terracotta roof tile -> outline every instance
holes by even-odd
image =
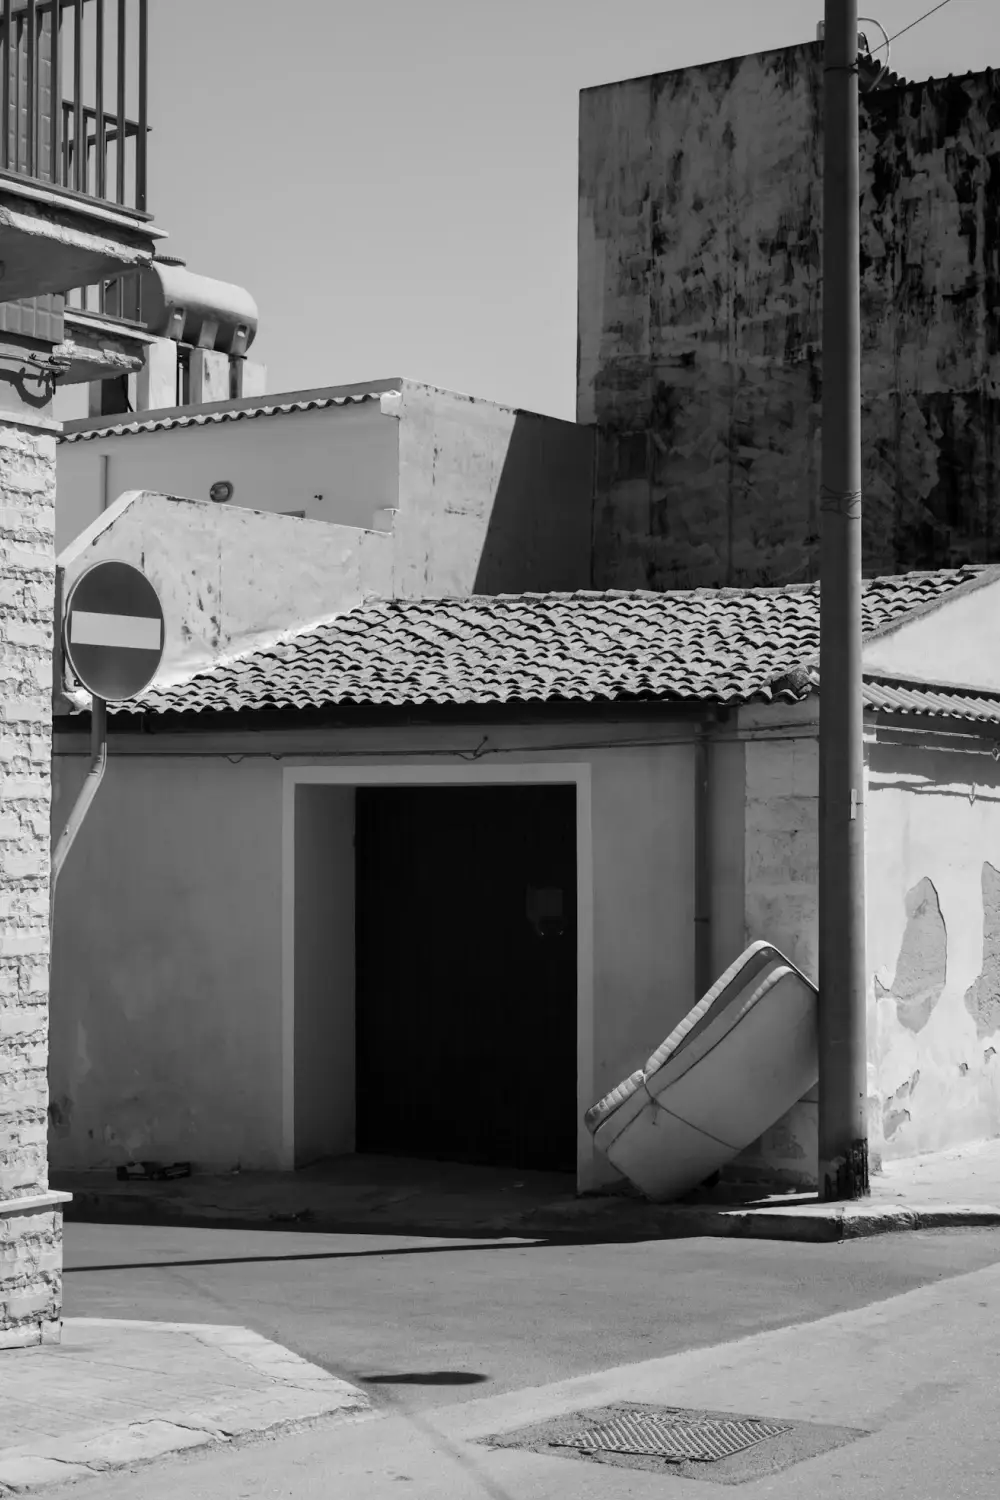
[[[702,590],[687,592],[590,592],[477,596],[459,599],[374,600],[178,682],[150,689],[139,705],[151,713],[322,707],[352,702],[374,705],[479,704],[546,701],[687,700],[737,704],[757,700],[798,701],[813,691],[819,640],[819,592],[816,584],[773,588]],[[983,574],[980,567],[868,579],[863,594],[864,632],[879,630]]]

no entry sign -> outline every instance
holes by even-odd
[[[140,570],[125,562],[111,561],[96,563],[75,582],[67,600],[64,630],[64,648],[70,665],[79,682],[95,697],[111,701],[122,701],[140,694],[153,678],[162,660],[164,641],[164,617],[156,590]]]

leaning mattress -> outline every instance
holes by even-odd
[[[690,1192],[760,1136],[817,1082],[817,991],[810,981],[770,943],[756,941],[726,972],[640,1068],[586,1113],[586,1123],[597,1145],[613,1166],[653,1201],[669,1201]]]

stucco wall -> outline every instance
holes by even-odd
[[[580,134],[578,418],[600,423],[595,578],[599,586],[654,588],[791,581],[816,576],[821,402],[822,48],[811,44],[585,90],[581,97]],[[989,73],[891,88],[866,96],[861,112],[865,537],[865,568],[872,573],[1000,557],[1000,526],[994,513],[1000,458],[1000,352],[993,313],[1000,296],[1000,242],[995,221],[1000,132],[1000,74]]]
[[[160,431],[60,442],[57,455],[58,489],[56,544],[59,551],[102,514],[106,484],[109,503],[131,490],[149,490],[207,501],[212,484],[227,479],[236,486],[230,505],[271,512],[303,510],[309,519],[360,527],[372,527],[377,509],[396,506],[398,482],[398,423],[382,414],[378,399],[355,404]]]
[[[926,606],[922,612],[868,640],[863,647],[863,668],[868,671],[944,685],[952,684],[1000,692],[1000,578],[991,569],[967,583],[936,605]]]
[[[355,988],[354,791],[352,787],[300,786],[295,792],[294,935],[294,1157],[297,1167],[324,1157],[353,1152],[355,1143]]]
[[[50,1024],[51,1156],[54,1168],[100,1167],[134,1159],[193,1160],[202,1166],[272,1168],[281,1164],[281,795],[279,767],[269,759],[142,758],[121,756],[113,748],[104,783],[64,868],[57,893]],[[55,757],[55,821],[61,828],[86,768],[86,759]]]
[[[872,1140],[886,1158],[908,1156],[1000,1134],[1000,810],[1000,773],[987,741],[935,749],[933,736],[896,735],[886,729],[871,749],[868,794],[868,963],[872,987],[869,1001],[870,1125]]]
[[[394,520],[394,590],[398,597],[579,589],[591,586],[591,535],[594,483],[594,435],[592,429],[405,381],[400,408],[399,512]]]
[[[682,746],[608,752],[592,760],[594,876],[594,1097],[595,1101],[641,1066],[695,1002],[693,849],[694,845],[694,747]]]
[[[266,1166],[282,1161],[281,1030],[281,772],[273,752],[289,764],[386,766],[395,750],[401,779],[413,765],[450,767],[458,784],[487,733],[491,766],[515,776],[517,767],[571,763],[590,766],[593,1032],[582,1043],[581,1112],[645,1060],[694,1002],[693,811],[694,749],[690,730],[621,725],[607,727],[607,748],[592,749],[594,725],[527,726],[430,730],[319,732],[310,735],[310,751],[293,735],[216,740],[212,758],[132,754],[132,740],[113,736],[111,768],[63,873],[59,890],[52,1010],[53,1161],[60,1167],[95,1166],[133,1156],[184,1157],[208,1164]],[[346,917],[354,805],[344,787],[322,787],[313,796],[326,799],[323,817],[312,818],[320,803],[302,804],[296,873],[306,890],[295,944],[295,1125],[304,1145],[349,1149],[349,1102],[353,997],[346,946],[354,934]],[[87,764],[79,737],[72,757],[60,736],[57,817],[63,817]],[[720,931],[739,931],[742,893],[732,881],[718,890],[714,915]],[[590,1188],[616,1175],[600,1161],[585,1163],[584,1184]],[[653,743],[616,747],[615,738],[645,738]],[[336,923],[324,907],[341,902]]]
[[[142,569],[158,591],[165,615],[165,650],[157,681],[171,678],[358,603],[368,595],[388,596],[391,591],[391,540],[388,535],[149,493],[125,495],[58,557],[64,599],[80,573],[105,557],[129,562]]]

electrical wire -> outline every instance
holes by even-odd
[[[941,0],[932,9],[920,16],[896,33],[885,42],[875,49],[876,52],[881,50],[899,37],[908,32],[951,2],[948,0]]]

